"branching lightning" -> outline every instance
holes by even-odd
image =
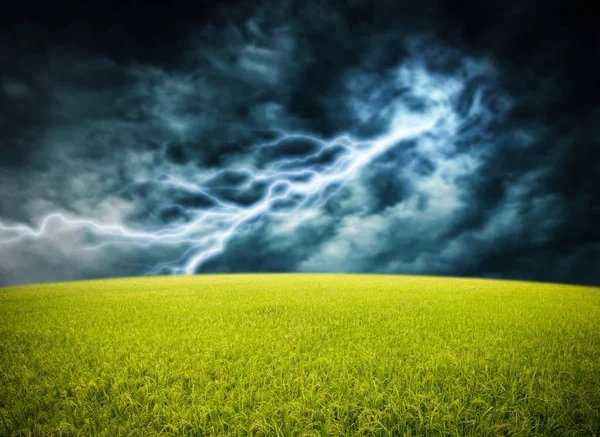
[[[121,224],[103,224],[92,219],[76,217],[59,212],[49,213],[36,226],[0,223],[0,250],[9,250],[9,246],[27,239],[35,240],[75,230],[83,230],[94,236],[94,242],[82,245],[82,250],[95,250],[108,245],[119,244],[143,246],[149,248],[162,245],[181,247],[182,254],[180,258],[156,265],[149,273],[164,273],[193,274],[202,264],[225,251],[229,241],[243,231],[244,226],[257,219],[269,216],[288,216],[322,206],[345,184],[355,179],[360,171],[379,156],[408,140],[427,138],[436,141],[453,134],[462,123],[468,123],[469,115],[458,122],[453,103],[457,90],[434,90],[427,95],[427,111],[410,111],[403,107],[393,116],[388,133],[373,139],[359,139],[346,134],[328,140],[304,133],[280,132],[274,141],[255,145],[254,150],[258,152],[275,151],[295,140],[311,146],[310,152],[291,157],[282,154],[266,165],[257,164],[222,169],[205,180],[191,180],[168,174],[158,175],[151,181],[154,187],[167,188],[194,195],[200,195],[210,201],[212,205],[202,208],[185,208],[187,221],[164,225],[158,229],[128,226]],[[228,188],[238,194],[255,191],[260,186],[258,199],[246,205],[230,200],[219,191],[216,181],[225,174],[238,176],[242,182]]]

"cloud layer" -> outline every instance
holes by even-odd
[[[468,27],[466,19],[434,2],[410,10],[393,2],[351,2],[347,4],[310,2],[222,6],[161,39],[165,49],[153,51],[118,45],[121,34],[109,34],[99,43],[84,29],[48,38],[42,50],[34,50],[36,39],[46,37],[45,26],[33,17],[9,28],[25,45],[2,45],[0,58],[7,67],[0,77],[0,143],[0,284],[173,272],[314,271],[398,273],[479,276],[599,284],[600,232],[598,107],[580,87],[589,86],[588,75],[570,55],[570,47],[580,43],[579,36],[530,49],[531,59],[510,47],[503,21],[514,17],[513,33],[526,33],[535,22],[529,5],[506,9],[485,31]],[[472,5],[471,14],[497,14]],[[146,27],[121,31],[132,38]]]

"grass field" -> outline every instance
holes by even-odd
[[[519,435],[600,436],[600,292],[598,288],[518,282],[428,277],[357,275],[225,275],[215,276],[170,277],[79,282],[0,289],[0,435],[282,435],[401,435],[454,436]]]

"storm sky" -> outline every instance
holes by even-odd
[[[159,5],[94,2],[62,3],[34,8],[20,1],[0,8],[0,285],[145,274],[232,272],[356,272],[505,278],[600,285],[600,33],[592,12],[569,2],[400,1],[396,0],[274,1]]]

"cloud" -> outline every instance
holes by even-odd
[[[533,3],[506,4],[501,12],[484,4],[454,9],[433,1],[411,6],[392,1],[371,2],[303,1],[220,7],[156,31],[150,22],[131,27],[116,25],[102,35],[92,34],[102,22],[50,36],[43,25],[32,21],[12,26],[20,45],[0,48],[0,62],[9,66],[0,77],[0,224],[36,228],[49,213],[61,213],[71,221],[51,220],[47,234],[0,245],[0,284],[167,272],[165,262],[186,263],[204,245],[215,250],[197,265],[196,271],[343,271],[508,277],[600,284],[594,261],[600,252],[598,169],[600,134],[593,87],[598,65],[584,63],[588,38],[583,34],[564,35],[560,19],[569,13],[553,5],[539,17]],[[267,171],[295,171],[294,184],[312,181],[324,191],[292,212],[302,195],[236,223],[234,215],[257,206],[269,191],[268,181],[251,180]],[[417,135],[400,136],[365,164],[341,142],[312,157],[325,142],[342,135],[371,144],[431,121],[436,123]],[[334,165],[343,170],[351,155],[358,167],[344,183],[316,184]],[[200,221],[190,242],[156,241],[146,235],[179,231]],[[144,238],[125,238],[80,222],[86,220],[145,234]],[[284,131],[299,135],[268,148]],[[140,47],[134,35],[146,35],[152,44]],[[14,231],[4,230],[0,238],[14,238]],[[286,183],[271,188],[285,192]]]

